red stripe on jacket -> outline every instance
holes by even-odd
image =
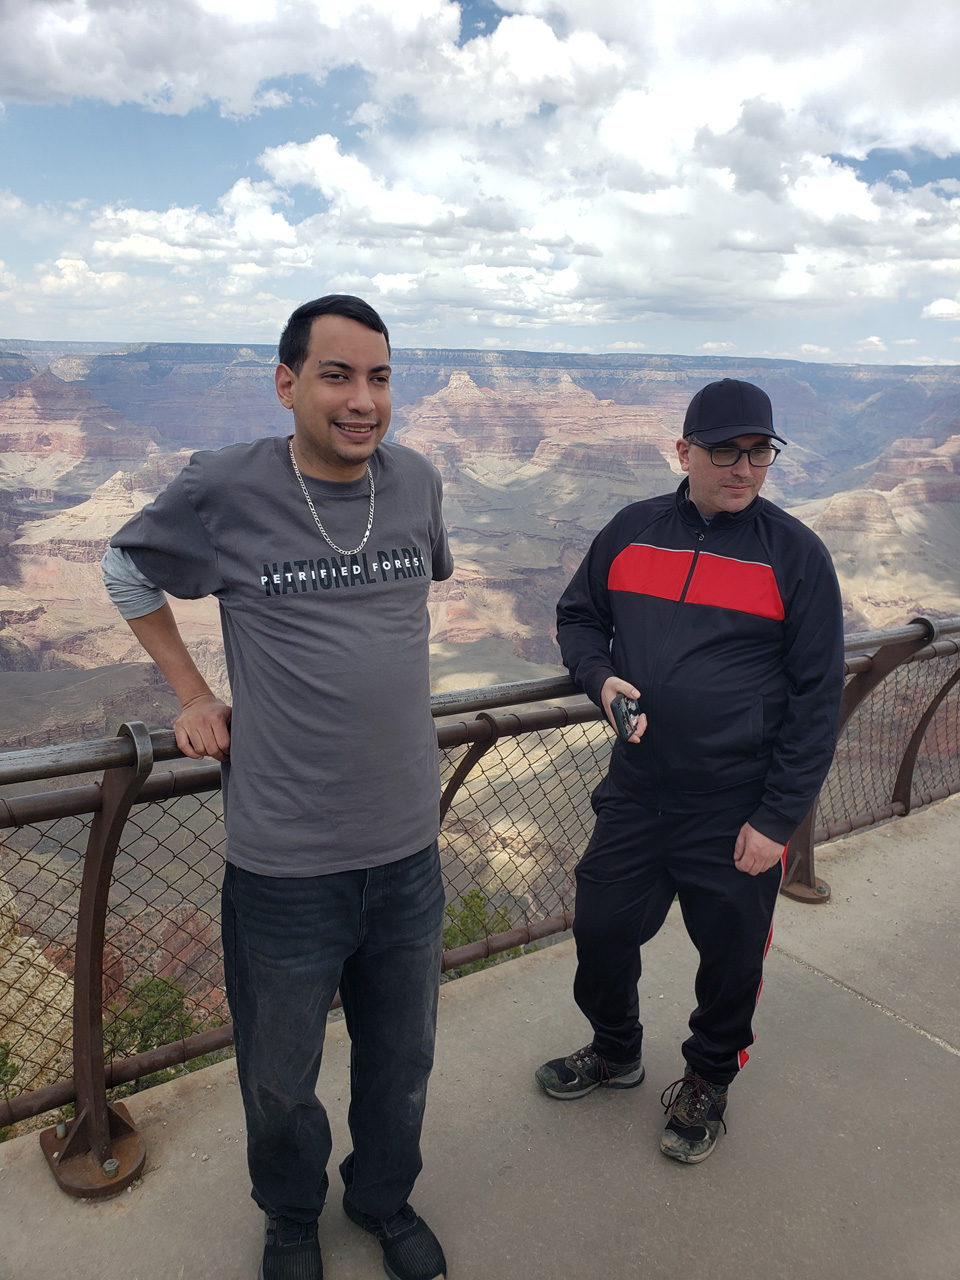
[[[686,602],[733,610],[780,621],[785,617],[785,612],[772,568],[767,564],[743,561],[702,552],[694,569],[685,598]],[[643,544],[631,544],[620,552],[611,565],[608,576],[608,589],[680,601],[694,558],[694,552],[670,550]]]
[[[672,551],[644,544],[631,544],[624,548],[612,562],[608,576],[608,589],[631,592],[671,600],[680,599],[694,556],[693,551]]]
[[[741,561],[708,553],[701,553],[687,591],[686,602],[730,609],[779,621],[784,619],[785,612],[772,568],[764,563]]]

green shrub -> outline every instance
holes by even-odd
[[[445,951],[457,948],[509,930],[512,924],[508,910],[504,907],[493,907],[485,893],[477,888],[473,888],[445,908],[446,923],[443,930],[443,947]],[[455,978],[467,975],[520,955],[523,949],[519,946],[495,955],[474,961],[447,971],[447,978]],[[536,950],[535,946],[525,950]]]
[[[198,1020],[186,1009],[184,986],[158,977],[150,977],[137,982],[124,1002],[115,1002],[108,1006],[104,1027],[104,1050],[107,1061],[126,1058],[191,1036],[206,1028],[221,1025],[221,1019],[210,1019],[205,1023]],[[195,1071],[229,1055],[232,1050],[222,1050],[173,1066],[109,1090],[111,1100],[124,1097],[185,1073]]]

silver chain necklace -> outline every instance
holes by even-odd
[[[345,549],[337,545],[330,537],[320,520],[295,459],[293,441],[292,436],[288,442],[289,454],[293,468],[313,518],[323,538],[334,551],[341,555],[350,556],[355,555],[362,551],[366,544],[371,532],[374,518],[375,498],[375,488],[372,472],[368,462],[366,468],[366,475],[369,482],[370,495],[369,512],[366,530],[359,545],[353,550]]]

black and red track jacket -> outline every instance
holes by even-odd
[[[830,554],[816,535],[795,518],[759,496],[742,512],[717,514],[707,525],[689,498],[686,479],[676,493],[640,502],[622,509],[599,534],[558,604],[558,638],[563,659],[574,680],[598,706],[602,684],[610,675],[626,679],[639,689],[649,726],[639,745],[615,741],[609,781],[622,793],[665,812],[710,811],[738,805],[755,806],[748,822],[767,837],[786,844],[816,796],[832,761],[843,680],[842,606]]]

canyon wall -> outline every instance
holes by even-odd
[[[724,376],[749,378],[769,390],[787,447],[769,474],[764,493],[816,528],[836,557],[850,629],[894,624],[921,612],[960,615],[960,475],[960,370],[663,356],[402,350],[393,352],[394,438],[432,458],[444,478],[446,515],[457,564],[454,578],[434,587],[430,601],[435,685],[443,689],[555,671],[554,602],[598,530],[623,504],[673,488],[679,479],[674,445],[689,398],[705,382]],[[104,596],[97,565],[109,535],[168,482],[193,450],[291,430],[291,419],[275,399],[273,348],[202,344],[141,344],[111,351],[78,344],[8,344],[0,356],[0,666],[6,688],[23,691],[0,702],[0,740],[19,746],[49,733],[49,711],[62,701],[65,735],[82,736],[117,708],[102,682],[89,684],[90,706],[82,712],[83,679],[73,685],[68,707],[63,685],[40,692],[47,673],[84,673],[142,662],[137,644]],[[186,638],[213,687],[226,693],[217,608],[208,600],[174,604]],[[130,713],[163,716],[172,704],[162,681],[127,680]],[[46,700],[27,715],[29,698]]]

